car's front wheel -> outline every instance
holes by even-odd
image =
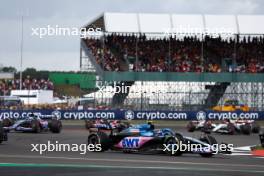
[[[217,141],[213,136],[209,135],[205,135],[201,137],[200,140],[205,143],[209,145],[210,146],[212,146],[218,144]],[[201,153],[199,154],[203,157],[212,157],[214,154],[213,150],[212,152],[206,153]]]
[[[191,121],[189,123],[188,121],[187,127],[186,127],[188,132],[194,132],[196,128],[195,124]]]
[[[31,120],[31,127],[33,132],[36,133],[40,133],[41,132],[41,128],[40,124],[37,120],[33,120],[32,122]]]
[[[0,121],[0,144],[1,144],[4,138],[4,131],[2,123]]]
[[[108,135],[106,133],[99,131],[97,133],[93,133],[88,136],[88,145],[91,144],[93,144],[96,148],[96,146],[100,145],[101,150],[98,152],[103,152],[109,150],[112,146],[112,142]]]
[[[251,126],[247,123],[241,126],[241,132],[246,135],[250,135],[251,131]]]
[[[60,133],[62,128],[62,124],[60,120],[53,119],[50,123],[49,126],[50,131],[53,133]]]
[[[251,126],[253,127],[251,127],[252,129],[252,133],[259,133],[261,128],[260,129],[260,125],[255,122],[253,122]]]

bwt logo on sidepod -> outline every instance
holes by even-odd
[[[139,138],[124,138],[122,141],[122,147],[125,148],[138,148],[139,146]]]
[[[51,114],[57,118],[57,119],[61,119],[61,115],[62,116],[60,111],[56,110],[51,113]]]
[[[206,120],[206,113],[203,111],[199,111],[198,113],[197,111],[196,117],[198,121]]]
[[[129,110],[125,112],[125,119],[130,120],[134,119],[134,112],[130,110]]]

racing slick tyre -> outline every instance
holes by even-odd
[[[14,124],[13,120],[9,119],[10,118],[6,118],[2,120],[4,121],[2,123],[3,127],[9,127],[13,125]]]
[[[101,131],[98,131],[98,132],[90,134],[88,137],[88,145],[91,144],[92,144],[96,147],[97,144],[101,145],[101,150],[99,151],[95,151],[98,152],[103,152],[109,150],[112,146],[112,142],[108,135],[105,133]]]
[[[4,131],[2,122],[0,122],[0,145],[2,143],[4,136]]]
[[[207,122],[206,121],[202,129],[202,132],[207,133],[209,134],[211,131],[212,127],[211,123]]]
[[[251,126],[252,132],[253,133],[259,133],[260,131],[260,125],[255,122],[253,122]]]
[[[199,139],[201,140],[201,141],[206,143],[210,145],[218,144],[217,141],[213,136],[209,135],[205,135]],[[211,153],[201,153],[199,154],[203,157],[212,157],[214,155],[213,152]]]
[[[183,153],[183,151],[180,151],[180,146],[183,142],[184,144],[184,139],[182,135],[178,133],[176,133],[174,137],[172,136],[167,138],[164,143],[165,143],[166,146],[170,145],[171,146],[170,148],[170,152],[169,150],[165,150],[166,153],[170,155],[177,156],[181,156]],[[177,149],[175,152],[175,147],[177,147]]]
[[[187,131],[190,132],[194,132],[196,128],[193,122],[190,121],[187,125]]]
[[[227,126],[227,131],[229,135],[234,135],[235,133],[235,128],[234,124],[230,123],[228,123]]]
[[[94,122],[90,120],[85,120],[85,126],[87,130],[88,128],[88,130],[93,127]]]
[[[246,123],[246,124],[241,126],[241,132],[246,135],[250,135],[251,131],[251,127],[250,124]]]
[[[62,124],[60,120],[53,119],[49,124],[49,128],[52,133],[60,133],[62,128]]]
[[[31,120],[31,127],[33,132],[36,133],[40,133],[41,132],[41,128],[40,124],[37,120],[33,120],[32,122]]]

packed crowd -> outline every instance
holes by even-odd
[[[54,88],[53,84],[50,80],[40,79],[32,79],[28,77],[25,79],[23,79],[22,84],[22,90],[53,90]],[[10,80],[0,80],[0,95],[10,95],[11,90],[19,90],[20,88],[20,79],[14,79]]]
[[[101,46],[103,45],[101,41],[99,40],[89,40],[87,43],[88,48],[91,50],[93,55],[95,56],[96,62],[106,70],[113,71],[120,71],[120,68],[119,63],[117,57],[113,54],[108,46]]]
[[[88,39],[85,41],[95,57],[97,62],[106,70],[113,71],[123,71],[128,70],[124,65],[130,65],[130,70],[138,71],[159,72],[247,72],[251,73],[264,72],[264,39],[262,38],[258,39],[256,38],[250,41],[242,41],[236,44],[232,40],[228,41],[224,41],[219,38],[207,38],[205,43],[203,41],[203,50],[201,41],[195,38],[186,38],[182,41],[174,39],[170,40],[163,39],[155,40],[150,40],[143,36],[139,37],[129,36],[123,36],[109,35],[104,40],[92,39]]]

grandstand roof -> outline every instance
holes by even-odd
[[[134,34],[138,34],[142,33],[148,36],[158,37],[162,37],[166,36],[165,34],[175,35],[176,37],[180,36],[193,35],[197,36],[206,34],[207,35],[217,35],[222,37],[235,36],[232,34],[247,35],[264,35],[264,15],[205,15],[199,14],[195,15],[171,14],[138,13],[113,13],[105,12],[97,18],[91,22],[84,27],[100,27],[105,34],[117,33],[121,35],[125,34],[125,35],[133,33]]]

